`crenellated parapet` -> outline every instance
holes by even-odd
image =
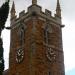
[[[23,17],[25,14],[25,10],[24,10],[19,13],[19,17]]]
[[[46,9],[45,10],[45,14],[50,17],[52,16],[52,15],[51,11],[50,11]]]
[[[15,12],[15,8],[14,1],[12,6],[13,12],[13,14],[11,11],[11,23],[13,26],[15,22],[15,24],[22,20],[26,19],[28,19],[24,21],[26,21],[32,17],[29,16],[38,16],[38,19],[44,20],[44,21],[48,20],[54,23],[56,23],[60,25],[61,25],[61,18],[62,17],[58,16],[59,12],[61,13],[59,10],[58,5],[59,7],[59,1],[57,2],[57,6],[56,10],[57,10],[54,16],[52,16],[52,12],[49,10],[45,9],[45,12],[42,11],[42,7],[36,4],[31,4],[33,5],[29,6],[27,12],[24,11],[26,10],[24,10],[19,13],[19,17],[18,18],[15,14],[16,10]]]
[[[32,5],[28,7],[28,13],[31,14],[35,12],[37,14],[41,13],[42,12],[42,8],[38,5]]]

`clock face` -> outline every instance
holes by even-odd
[[[56,57],[54,50],[52,48],[48,48],[47,52],[46,50],[46,55],[50,62],[54,61]]]
[[[16,59],[17,63],[19,63],[23,61],[24,55],[24,50],[21,48],[19,48],[16,52]]]

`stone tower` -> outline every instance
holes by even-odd
[[[17,16],[15,14],[15,5],[13,1],[13,3],[11,11],[11,37],[10,46],[9,63],[9,75],[65,75],[64,66],[64,58],[63,54],[62,39],[62,28],[63,26],[61,22],[61,10],[59,0],[57,0],[56,13],[54,17],[51,15],[51,11],[50,11],[46,9],[44,13],[39,5],[37,5],[37,0],[32,0],[32,5],[28,7],[28,11],[27,12],[23,11],[19,13],[19,17],[17,19]]]

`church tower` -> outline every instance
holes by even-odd
[[[11,11],[11,35],[10,46],[9,63],[9,75],[65,75],[64,66],[64,57],[63,53],[62,38],[62,28],[63,26],[61,22],[61,10],[59,0],[57,0],[56,13],[54,17],[51,15],[51,11],[50,11],[46,9],[44,13],[39,5],[37,5],[37,0],[32,0],[32,5],[28,7],[28,11],[27,12],[23,11],[19,13],[19,17],[17,19],[17,16],[15,14],[15,5],[13,1],[13,3]]]

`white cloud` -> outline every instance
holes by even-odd
[[[74,68],[75,68],[75,63],[74,65],[75,61],[75,58],[74,60],[75,56],[75,34],[74,36],[75,30],[75,26],[74,25],[75,23],[71,21],[71,22],[67,20],[63,19],[63,23],[65,23],[65,27],[61,30],[63,30],[63,43],[64,55],[65,59],[64,57],[65,63],[65,67],[66,71],[71,69]]]

